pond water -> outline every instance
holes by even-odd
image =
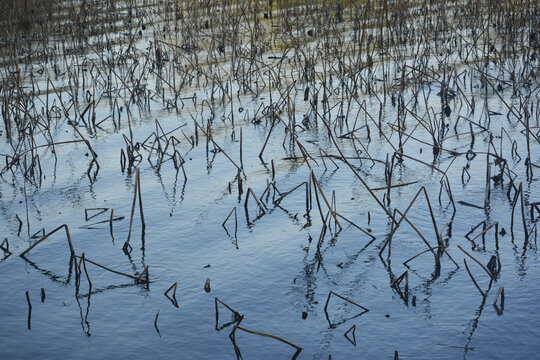
[[[54,38],[21,40],[25,45],[4,45],[0,153],[5,160],[0,187],[0,240],[7,239],[0,260],[0,358],[139,358],[236,359],[235,343],[244,359],[293,358],[297,349],[284,342],[248,330],[276,336],[302,348],[297,359],[405,358],[416,359],[482,359],[535,358],[539,350],[540,316],[536,310],[540,291],[536,225],[540,214],[538,118],[538,60],[532,57],[532,44],[517,57],[501,55],[512,43],[489,26],[481,36],[473,24],[439,29],[438,13],[451,10],[450,5],[408,7],[404,19],[422,41],[388,45],[387,52],[352,47],[358,28],[352,19],[370,4],[341,8],[343,20],[324,25],[325,11],[334,14],[337,5],[272,7],[223,3],[203,11],[205,4],[183,5],[180,19],[173,2],[127,2],[116,2],[113,18],[97,17],[101,22],[118,24],[114,31],[89,36],[81,43]],[[286,30],[286,23],[310,14],[320,25]],[[75,256],[75,263],[63,228],[20,256],[26,249],[63,224],[67,225]],[[380,36],[377,20],[364,21],[366,36]],[[483,43],[494,45],[493,59],[484,62]],[[137,183],[137,169],[145,227],[141,221]],[[482,269],[495,256],[495,272]],[[96,4],[89,15],[108,14]],[[457,2],[454,21],[467,5]],[[422,14],[436,24],[430,27],[416,15]],[[176,296],[163,294],[176,282]],[[8,55],[13,47],[21,50],[16,58]],[[219,34],[220,26],[230,28],[231,34]],[[238,23],[226,18],[239,12]],[[398,31],[397,19],[387,30]],[[450,38],[443,55],[438,49]],[[122,168],[121,152],[129,163]],[[530,23],[520,31],[532,32]]]

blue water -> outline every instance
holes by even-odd
[[[234,96],[232,125],[229,102],[217,106],[212,126],[213,139],[242,169],[243,192],[239,200],[237,169],[221,152],[206,152],[206,138],[199,129],[199,145],[193,147],[182,134],[196,136],[191,113],[205,130],[211,112],[200,113],[201,102],[209,88],[197,87],[198,103],[185,99],[185,108],[178,112],[166,110],[160,100],[152,100],[150,110],[131,109],[133,141],[142,143],[155,129],[156,118],[166,132],[185,126],[172,133],[181,143],[176,147],[185,160],[186,180],[169,159],[157,167],[155,154],[148,162],[148,150],[141,149],[140,175],[146,228],[143,232],[137,203],[130,243],[134,250],[127,256],[122,249],[128,235],[136,169],[120,170],[120,149],[126,147],[122,136],[130,136],[124,108],[119,129],[107,123],[95,135],[79,127],[97,153],[100,167],[95,180],[86,175],[91,160],[84,142],[57,146],[57,163],[49,148],[38,151],[45,177],[39,187],[23,179],[21,173],[4,172],[0,185],[0,238],[8,238],[11,253],[0,260],[0,359],[112,358],[135,358],[236,359],[234,347],[229,335],[237,323],[221,326],[235,320],[231,312],[219,304],[219,321],[216,325],[216,297],[244,316],[239,326],[278,336],[303,348],[298,359],[392,358],[396,350],[403,359],[500,359],[537,357],[540,317],[535,309],[540,293],[536,222],[540,214],[530,214],[530,203],[540,201],[537,170],[540,145],[531,139],[532,178],[526,178],[524,127],[515,119],[492,115],[490,125],[498,151],[502,126],[516,143],[521,160],[511,157],[511,141],[503,135],[503,154],[523,189],[527,229],[534,229],[526,242],[519,203],[511,232],[512,203],[507,195],[508,179],[501,186],[492,181],[489,206],[484,210],[486,161],[490,133],[477,131],[473,151],[481,153],[469,162],[463,154],[455,157],[444,151],[435,156],[430,146],[408,138],[402,152],[446,171],[456,206],[455,214],[444,188],[439,202],[441,174],[428,166],[407,158],[394,167],[392,184],[417,183],[392,189],[389,208],[404,211],[421,187],[425,187],[448,252],[460,267],[443,254],[439,272],[429,251],[404,266],[406,260],[427,249],[415,229],[404,223],[393,236],[391,261],[378,255],[391,229],[391,220],[343,161],[335,160],[338,168],[327,159],[325,168],[319,156],[319,149],[339,156],[320,119],[304,131],[298,130],[298,139],[316,160],[309,163],[329,203],[335,190],[337,212],[372,234],[374,239],[340,219],[343,229],[336,237],[332,220],[317,256],[317,242],[324,226],[313,194],[313,207],[307,216],[303,186],[275,206],[271,190],[264,215],[256,219],[256,203],[250,197],[248,222],[243,204],[249,187],[259,198],[272,180],[272,159],[275,171],[275,186],[283,193],[310,178],[311,171],[297,147],[293,149],[288,139],[282,147],[285,126],[277,124],[265,150],[263,163],[258,156],[271,126],[265,119],[259,124],[250,121],[260,105],[270,105],[268,89],[258,96]],[[18,256],[36,240],[29,237],[43,227],[46,234],[62,224],[68,225],[76,254],[115,270],[132,275],[139,274],[149,265],[149,286],[137,284],[131,279],[86,263],[92,289],[83,271],[78,291],[74,272],[69,276],[70,252],[64,233],[60,231],[33,248],[24,259]],[[276,340],[236,329],[236,342],[244,359],[292,358],[296,349]],[[370,139],[365,128],[355,134],[373,158],[383,161],[395,152],[369,119]],[[438,245],[424,196],[420,196],[407,216],[432,246]],[[384,164],[350,159],[370,188],[385,187]],[[469,125],[461,119],[457,135],[444,141],[443,148],[464,153],[470,148]],[[501,272],[492,283],[480,266],[458,249],[459,245],[486,266],[493,254],[500,259]],[[397,133],[390,128],[397,116],[397,108],[387,101],[383,109],[383,128],[393,145],[398,146]],[[473,244],[464,236],[472,227],[483,221],[499,224],[498,247],[493,228]],[[455,100],[448,122],[451,129],[460,115],[488,126],[482,111],[471,114]],[[298,123],[310,106],[303,99],[303,87],[297,85],[291,93]],[[62,117],[52,131],[56,141],[79,138]],[[409,293],[406,299],[390,284],[408,270]],[[378,120],[379,104],[371,95],[361,95],[371,116]],[[487,100],[489,110],[506,114],[506,107],[492,92]],[[360,308],[333,295],[325,312],[326,300],[332,291],[370,310],[357,317]],[[339,148],[348,156],[357,156],[349,139],[338,139]],[[434,86],[426,102],[440,114],[440,100]],[[85,221],[85,208],[109,208],[105,213]],[[163,293],[177,281],[177,308]],[[493,304],[499,287],[504,287],[504,309],[497,309]],[[105,101],[96,109],[98,120],[111,114],[109,104]],[[485,90],[478,87],[465,91],[480,104]],[[0,154],[9,154],[12,150],[4,133],[0,138]],[[464,258],[486,297],[481,296],[464,267]],[[413,137],[431,143],[430,135],[420,126]],[[360,113],[359,124],[364,124],[365,112],[353,103],[350,114]],[[233,214],[223,229],[222,223],[234,207],[238,220],[236,236]],[[343,336],[355,324],[355,346]],[[462,185],[462,169],[469,164],[470,180]],[[406,132],[410,133],[419,122],[409,115]],[[109,228],[110,208],[120,220],[114,221],[112,237]],[[511,88],[501,93],[512,104]],[[418,106],[419,117],[426,115],[425,106]],[[492,176],[500,172],[491,159]],[[381,202],[386,190],[375,190]],[[242,131],[242,162],[240,158],[240,127]],[[29,318],[26,290],[32,305]],[[91,230],[83,226],[102,221]],[[149,77],[149,88],[155,85],[155,77]],[[335,122],[338,106],[330,114]],[[23,222],[20,233],[16,214]],[[66,84],[67,76],[54,80]],[[457,203],[461,200],[481,208]],[[536,117],[530,125],[539,128]],[[329,211],[320,198],[325,215]],[[280,98],[275,88],[271,96]],[[210,291],[204,288],[210,278]],[[405,92],[406,103],[412,92]]]

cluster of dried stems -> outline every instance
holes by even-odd
[[[168,163],[188,182],[184,157],[203,137],[209,164],[220,153],[229,161],[248,222],[270,213],[270,207],[280,207],[286,197],[298,190],[305,191],[305,217],[311,222],[310,212],[315,204],[322,223],[315,259],[320,267],[328,232],[334,240],[346,225],[354,227],[374,241],[374,236],[338,211],[335,191],[324,190],[316,174],[331,162],[337,171],[350,171],[391,224],[378,255],[390,272],[390,284],[409,304],[409,272],[396,276],[391,270],[392,245],[396,232],[405,221],[421,239],[426,249],[404,262],[404,266],[427,251],[435,257],[434,277],[440,275],[441,259],[446,254],[457,269],[461,268],[447,250],[458,204],[485,209],[486,217],[465,236],[474,244],[481,237],[485,249],[486,235],[493,227],[498,250],[499,223],[489,220],[492,187],[503,186],[512,205],[511,230],[513,240],[515,209],[520,209],[525,249],[536,237],[540,203],[523,188],[535,179],[539,143],[540,9],[535,1],[351,0],[219,0],[25,1],[13,7],[6,1],[0,2],[2,13],[0,51],[2,61],[0,92],[3,133],[6,143],[0,177],[9,178],[22,189],[40,187],[46,174],[66,154],[64,148],[81,149],[81,162],[91,183],[99,179],[100,162],[93,147],[94,139],[111,132],[123,133],[125,148],[118,149],[121,172],[137,170],[129,233],[123,251],[131,253],[130,238],[138,193],[143,232],[145,227],[138,165],[147,160],[157,172]],[[437,205],[452,207],[452,219],[441,228],[427,189],[422,185],[406,209],[392,208],[392,190],[419,182],[396,183],[395,169],[408,164],[429,169],[441,178]],[[471,180],[470,166],[485,166],[485,197],[477,203],[454,199],[450,174],[460,172],[463,187]],[[157,119],[154,131],[144,141],[134,138],[132,124],[135,112],[149,112],[153,106],[170,111],[172,119],[182,119],[167,132]],[[309,169],[309,178],[288,191],[278,191],[274,160],[299,162]],[[243,188],[249,180],[244,171],[244,158],[255,155],[265,167],[271,162],[271,175],[260,197],[252,187]],[[265,130],[265,140],[256,154],[244,154],[242,128],[248,125]],[[434,234],[425,234],[410,220],[410,210],[424,199]],[[63,225],[79,282],[82,265],[88,279],[87,263],[118,273],[75,253],[67,225]],[[489,275],[490,283],[496,281],[501,267],[491,260],[487,267],[461,247],[466,258],[474,260]],[[298,354],[301,348],[280,338],[241,327],[238,317],[231,336],[237,356],[241,356],[234,337],[237,330],[272,337],[296,348]],[[226,132],[238,140],[238,155],[227,152],[216,135]],[[238,220],[236,206],[222,223],[225,230],[237,236]],[[411,153],[409,143],[428,148],[434,153],[431,163]],[[384,173],[385,187],[372,187],[364,174],[371,171]],[[288,156],[282,159],[269,158],[267,146],[281,142]],[[315,132],[331,145],[322,150],[302,135]],[[392,150],[386,153],[371,153],[369,147],[375,136]],[[244,111],[241,100],[265,97],[257,108]],[[481,289],[464,257],[465,268],[484,299],[489,291]],[[122,275],[148,284],[148,267],[140,276]],[[495,306],[505,307],[502,286],[495,300]],[[491,99],[497,99],[505,113],[490,109]],[[20,255],[24,255],[61,227],[45,235]],[[453,159],[445,169],[438,165],[444,157]],[[57,128],[69,129],[69,137],[58,135]],[[385,116],[387,108],[394,109],[396,117]],[[457,169],[455,164],[465,159],[466,165]],[[7,239],[0,248],[9,253]],[[177,305],[175,284],[172,302]],[[110,211],[111,236],[114,216]],[[17,214],[20,232],[23,221]],[[28,209],[26,219],[30,233]]]

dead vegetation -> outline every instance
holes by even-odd
[[[131,252],[130,238],[138,198],[144,244],[144,222],[140,165],[148,163],[157,173],[170,166],[186,185],[190,177],[184,166],[188,152],[204,146],[208,168],[217,157],[228,164],[232,180],[222,182],[243,206],[248,227],[300,194],[305,198],[305,226],[321,226],[312,265],[320,270],[329,243],[337,241],[340,232],[357,229],[373,243],[377,238],[338,208],[339,189],[326,189],[319,179],[330,170],[352,176],[370,198],[364,207],[389,221],[390,227],[379,244],[379,258],[389,274],[390,285],[407,306],[416,289],[406,269],[394,273],[391,266],[399,227],[409,226],[419,238],[419,245],[403,264],[409,270],[409,262],[428,252],[433,256],[433,280],[440,276],[442,266],[463,269],[453,256],[462,255],[465,270],[484,300],[500,274],[499,237],[508,231],[498,224],[509,221],[512,240],[519,240],[523,249],[536,248],[539,193],[523,189],[538,179],[540,92],[540,9],[534,1],[332,1],[254,0],[184,1],[25,1],[14,5],[1,1],[1,98],[2,135],[0,176],[7,182],[11,177],[20,188],[38,189],[67,152],[78,151],[81,155],[76,167],[86,172],[89,183],[99,181],[100,155],[94,150],[95,140],[113,133],[123,134],[124,146],[117,149],[120,174],[136,174],[129,230],[123,249],[128,257]],[[125,274],[90,260],[73,248],[67,224],[63,224],[76,273],[77,292],[83,270],[89,283],[88,298],[93,293],[87,263],[150,287],[148,265],[138,275]],[[170,119],[154,121],[155,129],[144,140],[133,137],[134,114],[158,108],[169,112]],[[279,337],[239,326],[244,317],[216,298],[216,327],[218,331],[218,301],[234,314],[231,338],[237,357],[242,357],[235,336],[237,330],[275,339],[296,349],[295,359],[303,348]],[[284,192],[274,163],[294,163],[306,170],[307,178]],[[455,215],[469,207],[485,210],[485,218],[471,219],[471,232],[451,236]],[[453,189],[479,180],[470,174],[482,170],[485,195],[482,199],[455,199]],[[489,212],[494,188],[504,189],[512,210],[509,219],[492,219]],[[423,179],[398,175],[409,166],[432,172],[438,180],[438,193],[428,192]],[[256,161],[268,174],[265,187],[250,180],[243,163]],[[221,223],[227,234],[236,240],[241,223],[235,206]],[[415,224],[410,214],[421,210],[429,221],[429,229]],[[414,188],[416,195],[401,208],[400,188]],[[504,309],[504,289],[501,285],[493,303],[500,315]],[[490,265],[482,265],[491,238],[496,248]],[[164,293],[177,308],[177,282]],[[259,151],[250,154],[244,150],[244,142],[260,142]],[[486,275],[481,270],[488,274],[489,286],[483,290],[475,278]],[[355,324],[344,335],[356,347]],[[367,311],[364,307],[332,291],[326,302],[325,313],[332,294]],[[247,138],[245,129],[257,129],[263,138]],[[56,232],[59,227],[33,243],[21,256]],[[464,249],[463,234],[481,260]],[[233,147],[223,145],[224,139],[238,140]],[[111,208],[109,224],[112,237],[114,213]],[[0,248],[10,256],[7,238]],[[28,295],[28,329],[32,309]],[[30,237],[30,216],[25,219]],[[249,109],[244,103],[258,103]],[[515,211],[520,220],[514,225]],[[500,106],[493,109],[493,98]]]

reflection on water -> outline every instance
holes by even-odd
[[[507,8],[508,4],[487,4],[386,2],[272,2],[155,2],[127,0],[98,3],[61,3],[29,33],[7,17],[1,23],[11,30],[0,43],[2,58],[0,157],[0,231],[4,239],[0,247],[0,339],[0,358],[57,358],[60,354],[85,358],[172,357],[179,353],[189,359],[280,358],[389,358],[394,351],[403,358],[531,358],[538,352],[539,316],[533,309],[540,292],[537,235],[540,216],[537,168],[540,156],[537,18],[533,8]],[[48,236],[65,224],[70,247],[62,235]],[[30,1],[33,9],[46,7]]]

